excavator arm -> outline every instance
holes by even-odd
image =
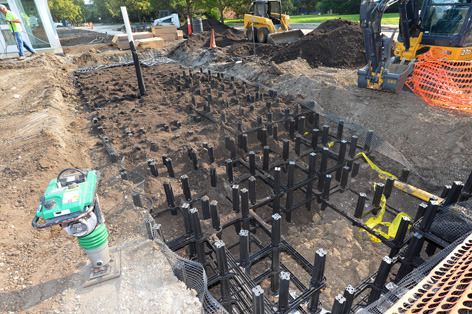
[[[414,28],[418,23],[418,18],[417,9],[415,14],[415,7],[417,8],[417,0],[362,0],[360,8],[360,22],[364,38],[366,53],[367,64],[365,68],[358,71],[358,86],[361,87],[388,91],[398,93],[400,92],[407,78],[413,70],[414,62],[407,62],[396,57],[391,56],[393,38],[383,37],[381,33],[381,23],[382,17],[386,9],[397,2],[399,3],[400,23],[400,34],[399,38],[403,41],[406,51],[410,48],[410,29]]]

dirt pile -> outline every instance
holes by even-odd
[[[341,67],[345,68],[362,66],[366,63],[365,58],[365,52],[363,36],[359,23],[354,22],[342,19],[333,19],[322,23],[319,27],[297,41],[288,45],[277,53],[272,59],[275,63],[280,63],[299,58],[303,58],[313,67],[323,66],[332,67]]]
[[[111,43],[113,36],[105,34],[84,30],[71,29],[58,29],[58,34],[60,41],[61,45],[67,47],[79,45],[89,44],[106,43]]]
[[[236,33],[240,32],[240,31],[226,25],[214,19],[203,19],[202,22],[203,27],[203,31],[211,31],[212,29],[217,33],[223,33],[226,31],[231,30]],[[185,36],[188,36],[188,22],[183,25],[178,29],[183,31]]]

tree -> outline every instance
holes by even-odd
[[[74,23],[82,22],[83,18],[83,14],[85,9],[85,5],[82,0],[48,0],[50,11],[52,16],[55,21],[59,21],[63,18]]]

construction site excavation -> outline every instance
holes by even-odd
[[[247,33],[212,20],[203,21],[203,32],[189,36],[186,25],[181,28],[186,39],[168,42],[161,48],[115,49],[112,36],[74,29],[58,30],[65,56],[45,54],[19,62],[0,61],[5,101],[1,105],[0,169],[5,201],[1,203],[0,312],[31,312],[280,313],[467,313],[472,310],[470,299],[472,240],[471,196],[472,190],[472,117],[469,112],[430,106],[406,87],[398,94],[359,88],[357,71],[366,65],[363,33],[359,23],[337,19],[328,21],[292,43],[272,44],[248,42]],[[103,270],[100,250],[79,238],[80,247],[72,236],[75,231],[67,220],[46,217],[46,212],[58,205],[47,199],[50,193],[64,193],[63,206],[76,186],[94,179],[89,212],[80,216],[106,228],[111,263],[108,270]],[[40,224],[38,202],[44,219],[57,225],[45,227]],[[21,78],[26,82],[20,87],[13,82]]]

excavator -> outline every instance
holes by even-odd
[[[304,35],[301,30],[293,30],[289,24],[290,18],[287,14],[282,14],[281,1],[279,0],[254,0],[248,9],[248,13],[244,15],[244,26],[246,31],[246,35],[249,41],[253,42],[274,44],[289,43],[297,40]]]
[[[358,70],[358,87],[367,88],[396,93],[401,91],[408,77],[413,71],[416,59],[434,47],[444,49],[447,59],[455,61],[467,61],[472,60],[472,0],[424,0],[420,11],[420,0],[362,0],[360,8],[360,24],[363,31],[366,52],[367,64],[365,68]],[[394,34],[390,37],[384,37],[381,33],[381,20],[386,8],[398,2],[400,18],[398,41],[393,45]]]

